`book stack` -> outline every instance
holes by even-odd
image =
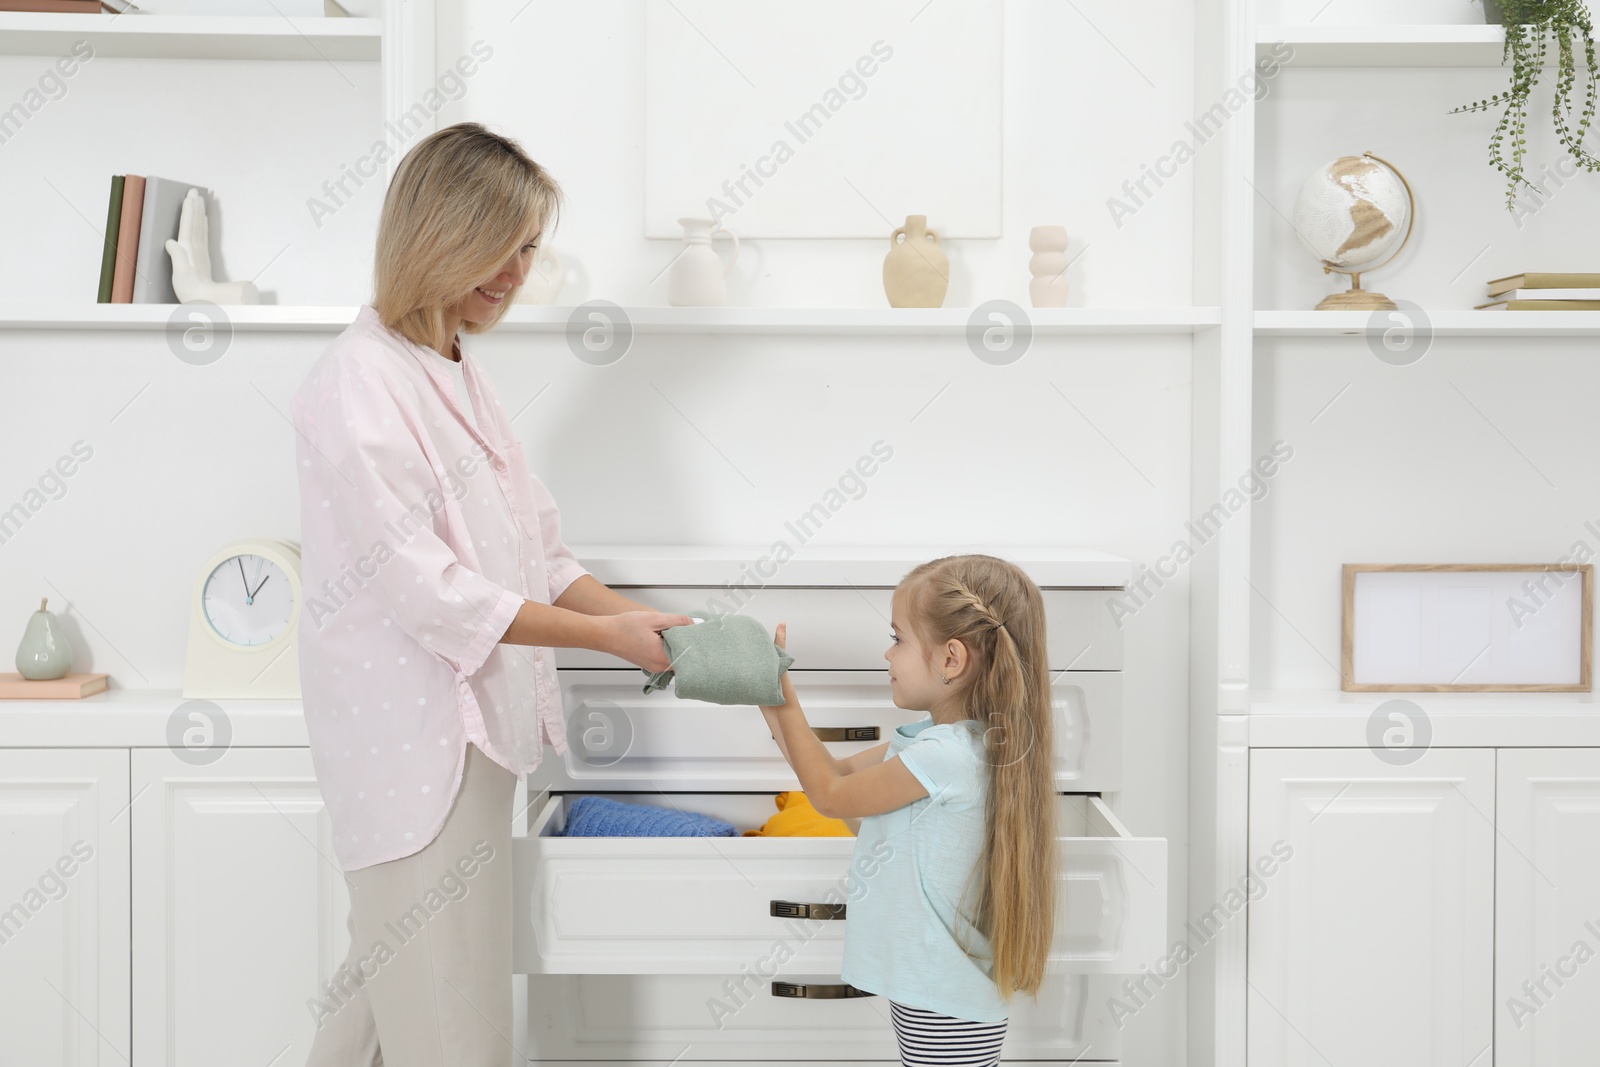
[[[0,12],[28,12],[100,14],[102,10],[117,13],[130,13],[138,10],[137,5],[126,0],[64,0],[0,0]]]
[[[1489,281],[1487,291],[1493,302],[1477,305],[1478,309],[1501,310],[1600,310],[1600,273],[1541,273],[1529,272]]]
[[[98,303],[179,303],[172,285],[172,266],[165,242],[177,239],[182,204],[190,185],[156,177],[117,175],[112,178],[98,293]]]

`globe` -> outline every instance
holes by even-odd
[[[1373,267],[1398,250],[1408,236],[1415,205],[1405,180],[1394,167],[1370,154],[1341,157],[1310,174],[1300,189],[1294,206],[1293,224],[1301,243],[1323,262],[1325,270],[1351,274],[1355,283],[1349,293],[1335,294],[1318,307],[1347,308],[1395,307],[1385,296],[1360,290],[1360,272]]]

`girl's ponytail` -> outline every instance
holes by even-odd
[[[911,599],[913,625],[919,628],[926,648],[936,648],[952,638],[963,642],[972,661],[962,683],[968,715],[983,729],[989,774],[983,853],[974,875],[977,891],[971,924],[987,937],[993,960],[991,976],[1004,998],[1019,990],[1035,997],[1042,983],[1054,929],[1059,868],[1056,835],[1056,801],[1053,777],[1054,746],[1043,599],[1034,583],[1015,565],[988,555],[968,555],[937,559],[912,570],[902,583]]]

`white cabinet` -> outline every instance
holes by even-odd
[[[191,1067],[218,1063],[299,1064],[305,1060],[315,1027],[308,1003],[348,950],[348,896],[307,748],[233,748],[209,765],[195,766],[166,749],[135,749],[132,754],[133,808],[134,1062]]]
[[[0,1064],[81,1066],[127,1064],[130,1053],[129,821],[129,756],[126,750],[80,749],[0,749],[0,991]]]
[[[1248,1059],[1252,1067],[1307,1067],[1358,1063],[1366,1067],[1489,1067],[1491,1054],[1494,978],[1495,750],[1434,748],[1407,766],[1387,764],[1365,749],[1254,749],[1250,755],[1249,855],[1253,861],[1281,841],[1292,850],[1248,907]]]
[[[587,794],[708,814],[750,831],[775,814],[774,793],[799,787],[757,709],[679,700],[670,692],[644,693],[642,672],[614,658],[581,650],[561,650],[558,661],[570,752],[554,754],[529,779],[529,830],[514,841],[513,971],[528,976],[528,1056],[538,1063],[828,1063],[838,1065],[899,1061],[886,1002],[846,986],[839,978],[852,886],[853,839],[818,837],[559,837],[572,798]],[[1018,561],[1041,587],[1047,619],[1056,735],[1054,776],[1061,821],[1062,908],[1039,1001],[1014,1002],[1004,1053],[1006,1061],[1101,1062],[1119,1059],[1122,1035],[1110,1006],[1124,975],[1139,975],[1167,954],[1167,841],[1131,835],[1099,794],[1121,788],[1124,643],[1105,600],[1127,581],[1130,563],[1111,557],[1048,550]],[[707,584],[706,575],[741,573],[737,561],[580,554],[598,578],[663,611],[708,611],[719,601],[769,625],[788,623],[793,685],[812,725],[833,755],[843,758],[888,740],[894,727],[926,716],[894,705],[884,661],[893,586],[920,558],[873,557],[803,563],[758,589]]]
[[[1504,749],[1499,751],[1498,812],[1499,849],[1496,858],[1495,1067],[1576,1067],[1593,1064],[1600,1041],[1600,748]]]

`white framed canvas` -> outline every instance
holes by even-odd
[[[1346,691],[1588,691],[1592,690],[1591,641],[1593,584],[1593,565],[1567,562],[1552,564],[1344,564],[1342,688]]]
[[[942,238],[992,238],[1001,236],[1003,35],[1001,0],[930,4],[925,0],[820,0],[762,5],[757,18],[748,4],[726,0],[645,0],[644,235],[649,238],[681,237],[680,217],[714,218],[742,238],[885,238],[911,214],[923,214]]]

